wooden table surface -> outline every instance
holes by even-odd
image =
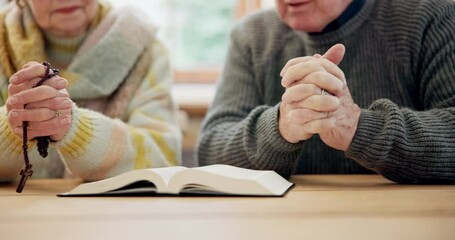
[[[290,180],[297,185],[283,197],[94,197],[59,198],[55,194],[68,191],[81,182],[73,179],[57,179],[29,180],[22,195],[15,192],[15,184],[0,184],[0,239],[188,239],[433,239],[455,239],[455,185],[401,185],[393,183],[378,175],[307,175],[294,177]]]

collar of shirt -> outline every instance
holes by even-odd
[[[310,33],[310,35],[318,35],[322,34],[336,30],[342,26],[347,22],[361,10],[364,5],[366,0],[353,0],[353,1],[341,15],[336,19],[327,25],[322,32],[314,33]]]

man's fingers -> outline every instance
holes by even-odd
[[[330,132],[335,126],[335,122],[334,118],[330,117],[326,117],[326,118],[317,119],[312,121],[310,121],[304,124],[302,127],[307,132],[314,134],[318,134]]]
[[[320,94],[321,90],[320,88],[313,84],[312,84],[300,83],[302,84],[298,84],[286,89],[286,91],[282,96],[282,103],[287,104],[295,102],[301,101],[313,95],[315,95]]]
[[[329,112],[334,111],[338,109],[340,105],[340,101],[338,97],[333,96],[329,95],[314,95],[302,101],[296,102],[289,104],[291,108],[305,108],[321,112]]]
[[[312,59],[313,58],[323,58],[328,60],[337,65],[341,62],[344,56],[345,52],[345,46],[342,44],[337,44],[333,46],[323,55],[319,54],[314,54],[311,58],[311,56],[300,57],[294,58],[288,61],[285,65],[280,73],[280,76],[283,77],[286,72],[288,68],[299,63],[304,62],[305,62]]]
[[[305,62],[312,59],[312,57],[306,56],[304,57],[302,57],[294,58],[288,61],[285,65],[280,73],[280,76],[283,77],[286,72],[288,68],[302,62]]]
[[[311,73],[317,71],[325,71],[325,70],[322,65],[317,62],[313,60],[309,61],[301,62],[289,67],[283,77],[281,81],[281,85],[286,88],[294,84],[294,82],[304,78]]]
[[[299,126],[308,122],[320,119],[327,118],[328,115],[327,112],[320,112],[309,109],[301,108],[297,108],[289,111],[286,115],[287,121],[292,124]]]
[[[327,72],[334,76],[344,83],[345,81],[345,77],[343,71],[336,65],[328,60],[324,58],[318,58],[320,59],[312,58],[314,59],[303,62],[300,62],[288,68],[281,81],[282,86],[286,88],[294,84],[298,81],[304,78],[310,74],[314,72]]]
[[[344,56],[345,52],[345,46],[342,44],[337,44],[333,46],[321,57],[328,60],[337,65],[341,62]]]
[[[340,79],[327,72],[323,71],[317,71],[309,74],[304,78],[300,80],[296,81],[287,88],[285,94],[289,91],[294,88],[299,87],[300,90],[305,91],[304,93],[312,92],[312,95],[321,95],[321,88],[329,92],[333,95],[337,96],[343,91],[344,87],[344,82]],[[303,90],[307,87],[311,87],[311,90]],[[295,96],[299,93],[294,93]],[[304,86],[298,86],[302,84]],[[299,100],[303,100],[303,98]]]

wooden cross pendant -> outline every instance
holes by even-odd
[[[32,164],[27,164],[25,168],[21,170],[20,175],[22,176],[20,181],[17,187],[16,191],[17,193],[21,193],[23,189],[28,178],[29,177],[31,177],[33,173],[32,166]]]

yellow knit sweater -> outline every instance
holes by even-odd
[[[74,175],[86,180],[96,180],[112,176],[132,169],[176,165],[180,164],[181,134],[177,126],[175,105],[172,100],[170,90],[172,82],[167,52],[163,46],[156,38],[153,26],[142,21],[136,10],[112,9],[104,3],[100,3],[99,13],[82,44],[66,69],[61,69],[61,76],[69,80],[68,92],[74,102],[71,128],[63,140],[51,144],[48,158],[43,159],[37,153],[34,141],[30,141],[29,146],[30,159],[35,169],[34,177],[62,177],[64,168]],[[0,178],[9,179],[17,177],[22,166],[21,139],[12,132],[7,122],[7,112],[5,106],[7,99],[8,78],[26,62],[49,60],[45,47],[45,38],[28,11],[11,5],[0,13],[0,95]]]

